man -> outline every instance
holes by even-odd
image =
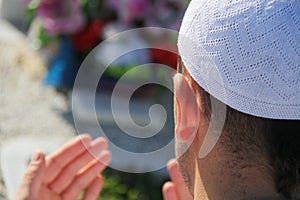
[[[300,0],[220,0],[216,1],[200,0],[193,0],[186,12],[181,28],[178,43],[179,52],[182,59],[179,63],[178,72],[174,77],[176,117],[176,150],[178,162],[172,161],[167,165],[172,181],[165,184],[163,188],[164,199],[170,200],[208,199],[212,200],[225,199],[278,199],[299,198],[300,168]],[[51,181],[47,176],[38,175],[40,171],[31,164],[22,183],[16,199],[35,199],[42,189],[37,190],[38,181],[59,198],[78,194],[78,190],[90,185],[86,195],[95,198],[102,180],[96,176],[104,167],[101,163],[93,173],[89,169],[97,164],[87,164],[77,161],[82,153],[75,152],[71,153],[73,161],[60,163],[66,153],[65,149],[74,146],[74,142],[48,158],[47,157],[46,168],[42,173],[46,174],[50,171],[54,174]],[[59,188],[59,184],[51,182],[56,179],[63,180],[67,178],[61,169],[71,176],[71,181]],[[110,158],[110,153],[100,148],[99,157],[107,162]],[[88,180],[82,184],[82,174],[92,174]],[[90,139],[85,138],[88,148],[92,148]],[[43,155],[39,153],[41,157],[39,163],[45,163]],[[187,189],[178,168],[178,164],[186,183]],[[77,167],[72,167],[72,162],[79,163]],[[59,172],[54,171],[56,162]],[[74,169],[72,174],[67,169]],[[94,163],[92,157],[88,161]]]
[[[178,44],[179,52],[182,59],[179,68],[183,75],[177,74],[174,79],[177,113],[176,136],[183,142],[195,137],[188,150],[182,154],[181,146],[177,145],[177,153],[182,155],[178,158],[180,169],[194,199],[266,199],[299,198],[300,142],[300,31],[300,1],[290,0],[275,1],[265,0],[231,1],[225,0],[213,1],[193,0],[187,10],[181,27]],[[211,150],[203,156],[203,146],[212,146]],[[170,184],[165,190],[176,191],[176,186]],[[223,121],[224,105],[226,105],[225,121]],[[219,139],[216,144],[214,140],[206,140],[214,137]],[[223,125],[220,136],[217,130]],[[177,200],[187,198],[178,195]]]

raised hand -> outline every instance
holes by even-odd
[[[175,159],[168,161],[167,168],[171,178],[171,181],[167,182],[163,185],[163,192],[164,200],[193,200],[193,198],[188,190],[188,189],[186,186],[182,176],[179,170],[178,164],[176,160]]]
[[[41,151],[37,152],[33,155],[32,160],[27,169],[14,199],[17,200],[37,200],[41,199],[46,200],[75,200],[82,191],[86,189],[83,199],[88,200],[97,199],[99,193],[102,187],[103,182],[100,173],[105,169],[107,164],[111,161],[111,153],[107,150],[108,144],[104,138],[99,138],[93,141],[91,139],[89,135],[81,135],[64,145],[58,150],[45,158],[45,156]]]

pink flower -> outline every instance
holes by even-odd
[[[22,0],[22,3],[27,6],[31,3],[32,0]]]
[[[136,19],[142,18],[147,14],[147,10],[150,6],[149,1],[147,0],[132,0],[128,2],[128,7],[130,15],[131,13],[131,18],[138,18]]]
[[[126,25],[128,25],[133,21],[137,19],[143,19],[148,15],[152,5],[150,0],[121,0],[123,1],[117,0],[108,0],[108,5],[109,5],[114,9],[116,10],[120,18],[120,21]]]
[[[80,5],[79,0],[41,0],[39,5],[37,9],[37,15],[41,20],[47,32],[48,33],[53,35],[57,34],[66,33],[73,33],[79,31],[83,27],[85,22],[81,9]]]

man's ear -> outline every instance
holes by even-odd
[[[194,139],[198,129],[200,117],[199,114],[199,110],[196,96],[195,92],[191,86],[186,78],[181,74],[177,73],[173,78],[174,82],[174,98],[175,106],[174,105],[175,112],[174,114],[175,118],[175,135],[177,139],[182,142],[187,142]]]

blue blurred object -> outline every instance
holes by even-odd
[[[50,65],[48,73],[46,77],[45,76],[44,84],[50,86],[52,86],[59,90],[61,89],[64,90],[68,89],[67,90],[72,88],[79,68],[79,63],[77,59],[76,53],[73,47],[71,40],[67,37],[62,37],[61,39],[60,46],[56,55],[50,63]]]

